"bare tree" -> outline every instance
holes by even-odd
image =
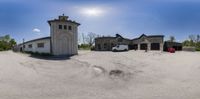
[[[194,35],[189,35],[189,37],[190,41],[195,42],[196,42],[196,36]]]
[[[174,36],[170,36],[169,39],[170,42],[175,42],[175,37]]]
[[[85,44],[86,38],[85,34],[83,32],[81,36],[82,42],[84,44]]]
[[[90,32],[91,33],[88,33],[86,38],[86,42],[91,46],[95,43],[95,39],[98,35],[94,33]]]
[[[200,35],[197,35],[197,42],[200,42]]]

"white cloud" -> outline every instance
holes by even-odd
[[[36,28],[32,30],[34,31],[32,32],[36,32],[39,33],[40,31],[40,29]]]

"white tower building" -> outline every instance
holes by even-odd
[[[58,19],[50,20],[48,22],[50,26],[50,31],[51,41],[50,39],[51,47],[51,53],[54,55],[73,55],[78,54],[78,27],[80,24],[74,21],[68,19],[68,16],[64,16],[64,13],[63,16],[59,16],[59,18]]]

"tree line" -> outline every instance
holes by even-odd
[[[11,39],[10,35],[4,35],[6,36],[1,36],[0,39],[0,51],[10,50],[11,49],[16,45],[16,41],[12,38]]]
[[[189,39],[184,41],[182,44],[184,45],[182,46],[195,47],[196,49],[196,51],[200,51],[200,35],[189,35],[188,37]]]
[[[183,48],[184,46],[187,47],[195,47],[196,51],[200,51],[200,35],[189,35],[187,40],[183,41],[182,44]],[[174,36],[170,36],[168,41],[173,42],[175,42],[175,37]]]
[[[99,37],[101,36],[97,34],[92,32],[90,32],[86,34],[84,33],[83,33],[80,35],[79,36],[78,40],[79,44],[79,46],[78,44],[79,49],[87,50],[94,49],[95,38],[98,37]]]
[[[87,34],[81,33],[83,34],[79,35],[79,41],[78,39],[79,43],[79,49],[93,49],[95,41],[96,36],[97,37],[101,37],[101,36],[92,32],[91,32]],[[191,47],[195,47],[196,49],[196,51],[200,51],[200,35],[189,35],[187,40],[183,41],[182,44],[184,46]],[[170,36],[168,41],[173,42],[177,41],[176,40],[174,36]]]

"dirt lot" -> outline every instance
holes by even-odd
[[[42,59],[31,57],[28,55],[8,51],[6,52],[0,52],[0,98],[3,99],[200,99],[200,53],[196,52],[178,52],[174,54],[157,52],[150,52],[146,53],[143,51],[134,51],[114,53],[112,52],[100,52],[80,51],[79,55],[71,57],[70,59]],[[122,75],[110,75],[111,70],[122,70]]]

